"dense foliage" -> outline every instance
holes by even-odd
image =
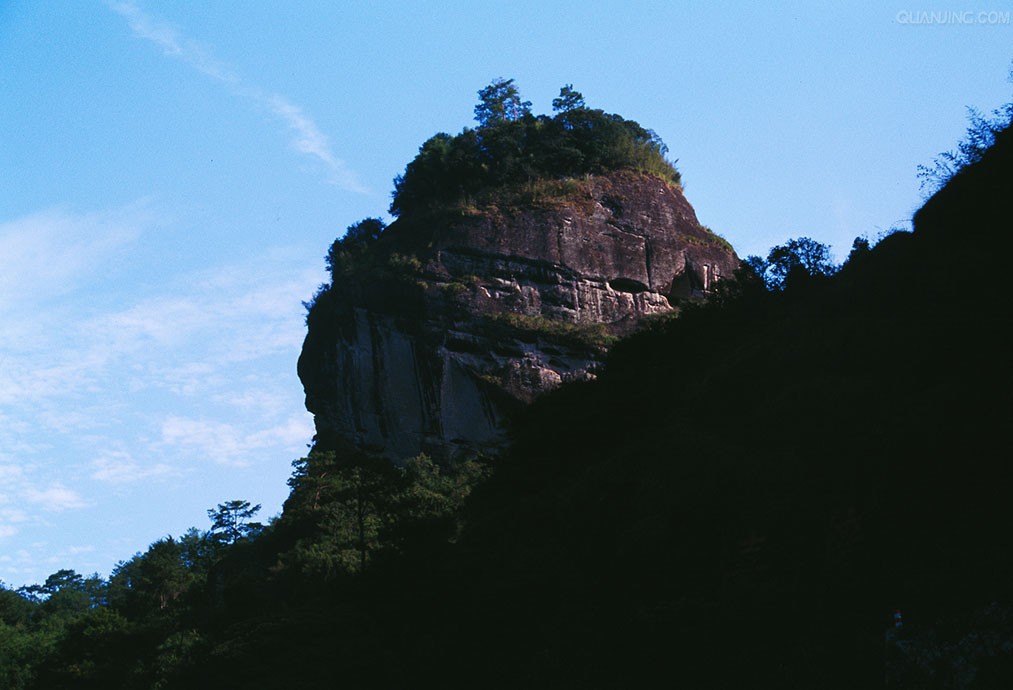
[[[457,202],[466,203],[486,189],[546,179],[560,179],[625,169],[650,172],[678,185],[680,175],[666,158],[667,148],[656,134],[633,121],[586,106],[582,95],[567,84],[554,102],[557,113],[553,116],[530,114],[530,103],[522,102],[513,81],[499,80],[480,92],[480,103],[476,108],[477,129],[466,129],[456,136],[440,133],[427,140],[401,176],[397,177],[390,212],[399,217],[442,207]]]
[[[4,690],[76,688],[201,688],[223,683],[228,687],[245,673],[231,665],[253,666],[248,681],[258,687],[311,687],[291,681],[300,674],[287,667],[281,655],[288,648],[272,636],[294,624],[291,641],[313,647],[307,637],[319,622],[318,615],[330,615],[343,593],[354,594],[363,578],[390,561],[431,558],[458,538],[461,528],[460,506],[488,469],[474,460],[444,469],[423,455],[399,468],[348,446],[339,452],[315,453],[295,461],[284,515],[266,527],[252,520],[259,508],[241,500],[226,501],[208,512],[213,527],[205,532],[193,528],[179,538],[165,537],[116,567],[107,581],[60,569],[41,584],[13,590],[0,585],[0,685]],[[261,645],[276,645],[260,660],[251,657]],[[302,671],[319,680],[322,670],[312,664]],[[348,621],[335,621],[338,630]]]
[[[772,248],[765,259],[757,256],[748,256],[744,263],[772,290],[784,290],[790,283],[815,277],[824,277],[832,275],[838,268],[834,263],[829,247],[810,238],[802,237],[789,240],[786,244]],[[855,246],[868,248],[868,239],[857,237]]]

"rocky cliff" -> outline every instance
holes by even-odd
[[[730,276],[740,263],[729,245],[702,226],[679,188],[652,175],[627,171],[520,188],[442,213],[397,221],[326,290],[319,294],[308,316],[308,332],[298,366],[308,408],[315,416],[318,447],[328,448],[339,438],[376,448],[396,460],[423,452],[448,458],[496,449],[509,411],[565,381],[591,378],[612,338],[630,332],[644,317],[670,311],[679,300],[705,296],[719,279]]]

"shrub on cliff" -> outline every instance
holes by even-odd
[[[335,240],[332,244],[325,259],[327,269],[331,276],[332,281],[338,280],[339,276],[349,272],[359,256],[363,255],[386,228],[386,224],[380,218],[367,218],[348,227],[344,236]]]
[[[981,160],[984,155],[996,142],[996,137],[1013,126],[1013,101],[992,111],[991,115],[985,115],[973,108],[968,108],[969,124],[964,137],[957,145],[956,149],[943,152],[938,155],[930,166],[918,165],[918,176],[921,181],[922,190],[929,195],[939,190],[960,171]],[[1013,70],[1009,79],[1013,82]]]

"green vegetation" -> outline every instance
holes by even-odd
[[[361,272],[364,258],[386,228],[386,224],[380,218],[367,218],[349,226],[344,235],[333,242],[325,258],[326,267],[331,276],[332,283],[339,281],[343,276],[351,276]]]
[[[984,155],[995,143],[997,135],[1013,126],[1013,101],[995,110],[988,116],[973,108],[968,108],[969,124],[964,138],[960,141],[955,149],[940,153],[930,166],[918,165],[918,173],[923,192],[929,195],[939,190],[957,174],[971,165],[981,160]],[[1013,82],[1013,70],[1009,76]]]
[[[588,178],[576,178],[555,179],[539,178],[504,186],[480,189],[465,197],[450,201],[439,209],[440,213],[452,218],[511,211],[515,209],[554,209],[566,204],[575,204],[578,208],[585,207],[590,210],[593,204]]]
[[[734,253],[734,248],[730,242],[710,228],[706,226],[700,226],[707,232],[707,239],[701,243],[706,244],[712,244],[720,247],[730,253]],[[696,238],[691,236],[687,236],[687,241],[691,244],[699,242],[701,241]]]
[[[387,263],[389,267],[395,274],[407,276],[418,274],[422,269],[421,261],[416,257],[412,255],[404,255],[396,252],[389,255]]]
[[[58,570],[43,583],[13,590],[0,585],[0,686],[5,690],[77,688],[186,688],[227,687],[245,672],[229,667],[238,658],[255,665],[256,648],[285,626],[287,618],[298,623],[315,620],[317,606],[333,606],[334,587],[357,589],[356,580],[387,562],[425,559],[456,541],[462,530],[461,505],[488,472],[487,466],[474,460],[443,468],[422,454],[399,467],[346,446],[340,452],[314,453],[295,462],[284,514],[267,526],[251,521],[260,508],[242,500],[227,501],[208,511],[211,529],[158,540],[145,551],[117,565],[107,582],[96,576],[86,578],[70,570]],[[277,654],[283,647],[266,652],[274,665],[268,675],[249,677],[256,687],[309,687],[288,682],[292,676]],[[307,630],[292,631],[293,639],[307,644]],[[312,668],[310,674],[321,679],[320,669]]]
[[[425,546],[429,541],[452,542],[460,532],[459,509],[473,487],[487,472],[480,462],[468,461],[449,467],[441,467],[425,454],[414,458],[401,467],[353,448],[345,447],[339,452],[316,452],[294,463],[295,470],[289,482],[292,492],[285,506],[284,526],[292,529],[289,538],[295,537],[293,546],[279,557],[283,565],[309,581],[325,582],[337,577],[363,573],[377,559],[389,558]]]
[[[531,103],[527,101],[521,101],[519,91],[515,84],[513,79],[507,80],[498,78],[488,86],[479,91],[480,102],[474,109],[475,117],[481,128],[491,128],[507,122],[517,121],[530,114]]]
[[[791,283],[818,278],[826,278],[836,273],[839,268],[834,262],[828,246],[806,237],[787,240],[786,244],[772,248],[765,259],[757,256],[748,256],[744,263],[769,289],[783,290]],[[868,250],[868,241],[858,237],[855,241],[855,250],[862,249],[861,241],[865,242],[864,248]]]
[[[261,523],[251,521],[251,519],[261,508],[260,504],[253,506],[248,501],[240,500],[232,500],[223,504],[219,504],[215,510],[208,510],[208,516],[212,523],[211,536],[221,544],[234,544],[242,540],[255,536],[264,528]]]
[[[583,96],[567,84],[553,104],[557,112],[555,116],[532,116],[529,102],[522,102],[513,80],[498,80],[479,93],[481,101],[475,109],[478,129],[466,129],[456,136],[440,133],[423,143],[418,155],[396,180],[390,212],[401,217],[438,210],[455,203],[467,203],[485,190],[529,183],[538,180],[558,180],[619,170],[636,170],[656,175],[678,185],[681,176],[666,158],[667,148],[655,133],[617,115],[585,107]]]
[[[601,323],[574,323],[552,319],[539,315],[529,315],[512,312],[490,314],[486,320],[486,327],[503,336],[517,337],[522,340],[534,340],[540,338],[546,338],[553,341],[576,346],[580,348],[591,348],[604,350],[618,339],[609,333],[605,325]]]

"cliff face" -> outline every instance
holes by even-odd
[[[677,300],[703,296],[739,266],[732,248],[700,225],[680,190],[655,177],[624,172],[561,184],[525,200],[500,198],[441,217],[394,223],[373,247],[374,268],[336,278],[333,288],[319,296],[308,320],[309,330],[298,366],[309,410],[315,415],[318,445],[326,448],[339,438],[378,448],[394,459],[425,452],[445,458],[495,449],[501,440],[503,420],[513,408],[566,381],[592,378],[611,338],[631,331],[645,316],[670,311]]]

